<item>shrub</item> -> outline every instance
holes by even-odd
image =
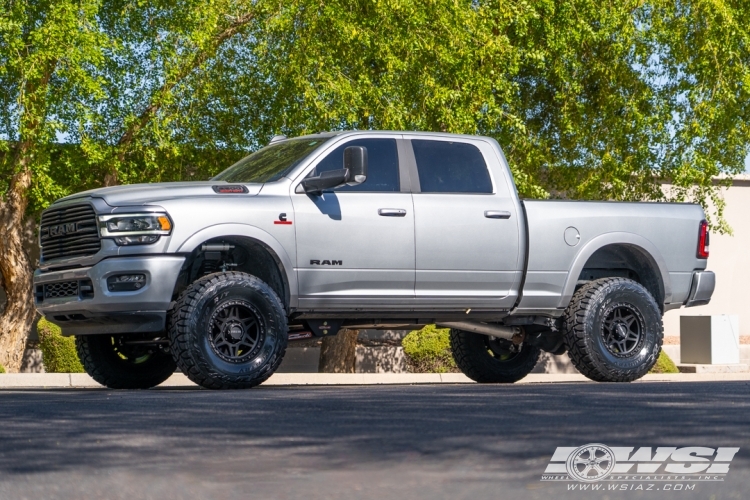
[[[0,366],[0,374],[5,373],[6,373],[4,368],[1,364]]]
[[[658,358],[656,363],[650,371],[649,373],[657,373],[661,374],[670,373],[679,373],[678,368],[668,355],[662,350]]]
[[[53,324],[42,317],[38,324],[39,345],[42,353],[45,372],[50,373],[83,373],[84,369],[78,357],[75,346],[75,341],[73,337],[63,337],[59,326]]]
[[[451,353],[449,337],[449,329],[439,329],[432,325],[428,325],[420,330],[410,332],[402,341],[403,349],[412,371],[416,373],[441,373],[458,371]]]

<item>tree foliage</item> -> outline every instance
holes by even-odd
[[[49,98],[60,97],[47,111],[49,130],[42,144],[59,138],[82,147],[84,162],[39,177],[35,208],[66,192],[107,183],[187,179],[214,174],[227,164],[207,158],[229,151],[228,161],[259,147],[275,132],[291,135],[340,128],[430,130],[491,135],[505,148],[521,194],[531,197],[559,196],[595,199],[664,200],[661,183],[668,180],[678,187],[667,194],[678,200],[693,200],[722,207],[710,178],[740,172],[747,152],[747,8],[741,2],[641,0],[605,3],[589,0],[523,2],[434,0],[292,1],[139,2],[120,0],[90,3],[90,21],[79,17],[77,28],[91,26],[77,63],[78,81],[56,70]],[[1,138],[18,139],[21,129],[17,103],[19,75],[5,70]],[[10,3],[35,6],[41,12],[52,3]]]
[[[469,2],[437,1],[428,3],[403,1],[352,2],[336,1],[322,3],[297,0],[273,16],[254,54],[267,80],[274,82],[270,119],[290,134],[341,127],[430,130],[491,135],[504,146],[521,195],[620,200],[696,201],[709,207],[715,229],[728,230],[721,216],[723,204],[712,177],[741,172],[748,149],[747,42],[750,8],[739,2],[691,1],[644,1],[604,2],[589,0],[522,2],[492,1]],[[676,187],[665,194],[661,183],[670,182]]]

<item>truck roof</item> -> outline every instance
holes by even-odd
[[[455,134],[442,132],[424,131],[409,131],[387,130],[342,130],[340,131],[328,131],[293,137],[289,137],[283,140],[306,138],[313,138],[343,136],[363,134],[369,134],[367,135],[378,134],[388,135],[393,134],[414,134],[435,137],[444,137],[448,138],[452,137],[459,138],[471,138],[484,137],[479,135],[461,134]]]

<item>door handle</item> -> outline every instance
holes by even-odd
[[[380,216],[393,217],[404,217],[407,213],[405,209],[380,208],[382,209],[378,209],[378,213]]]
[[[486,218],[497,219],[509,219],[511,216],[511,212],[507,211],[490,210],[486,210],[484,214]]]

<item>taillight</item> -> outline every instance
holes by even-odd
[[[707,259],[709,256],[709,238],[708,225],[707,221],[704,220],[700,222],[699,234],[699,238],[697,252],[697,258],[702,259]]]

